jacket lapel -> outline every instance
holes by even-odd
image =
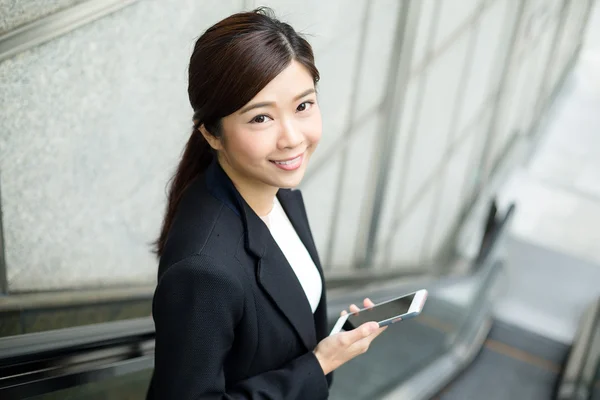
[[[313,316],[317,333],[317,342],[327,335],[327,314],[325,277],[314,240],[310,228],[306,211],[301,192],[285,189],[281,189],[277,194],[279,201],[316,266],[320,275],[322,284],[322,293],[320,302]]]
[[[206,182],[212,194],[241,217],[246,230],[245,241],[245,248],[257,258],[258,267],[256,272],[259,285],[265,291],[295,330],[308,350],[313,349],[317,344],[313,314],[303,289],[295,273],[264,223],[243,199],[229,178],[215,160],[206,171]],[[284,193],[278,197],[291,222],[315,263],[322,274],[307,222],[302,223],[302,210],[301,203],[292,203],[297,199],[289,197],[289,193]]]
[[[248,249],[259,257],[258,263],[257,276],[258,283],[274,302],[297,332],[307,349],[312,349],[316,344],[316,335],[312,311],[303,289],[296,275],[285,256],[277,245],[263,221],[246,205],[245,210],[248,232]]]

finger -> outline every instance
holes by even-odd
[[[369,298],[365,298],[363,302],[364,303],[364,307],[366,308],[370,308],[374,306],[375,305]]]
[[[359,307],[354,304],[351,304],[349,308],[351,313],[356,313],[360,311]]]
[[[388,327],[389,326],[383,326],[385,327],[381,327],[375,332],[374,333],[375,337],[379,335],[385,331]]]
[[[354,343],[352,347],[353,347],[358,350],[359,354],[365,351],[370,347],[372,342],[381,334],[384,329],[385,328],[380,328],[366,337],[360,339],[355,342]]]
[[[355,341],[357,341],[368,337],[379,329],[379,326],[377,322],[366,322],[355,329],[349,332],[347,332],[354,334],[350,337]]]
[[[382,333],[389,327],[387,326],[386,326],[378,329],[366,338],[370,341],[374,340],[377,337]]]
[[[372,341],[384,331],[388,327],[378,328],[378,323],[372,323],[376,325],[369,328],[374,329],[371,333],[364,337],[360,338],[350,345],[348,349],[354,350],[355,356],[362,353],[366,352],[370,347]]]
[[[348,331],[344,331],[337,334],[339,343],[345,348],[350,349],[356,347],[356,343],[368,337],[374,332],[378,330],[378,324],[374,322],[367,322],[352,330]]]
[[[342,310],[340,314],[340,316],[343,316],[347,314],[347,311],[346,310]]]

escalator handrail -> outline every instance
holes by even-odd
[[[110,346],[117,346],[141,340],[146,340],[154,337],[154,323],[151,317],[141,318],[83,326],[5,337],[0,339],[0,367],[6,367],[12,364],[34,361],[42,356],[66,355],[96,348],[104,348]]]
[[[0,338],[0,398],[7,400],[27,398],[124,375],[152,368],[154,360],[154,323],[150,317],[142,318],[36,333]]]

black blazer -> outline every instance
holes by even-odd
[[[184,194],[169,234],[159,266],[159,278],[153,301],[153,315],[156,331],[155,367],[146,399],[291,399],[316,400],[328,398],[332,375],[325,376],[313,352],[317,343],[327,335],[327,324],[325,287],[319,304],[314,314],[294,272],[265,225],[242,198],[218,163],[213,162],[204,175],[195,180]],[[324,283],[323,273],[309,225],[302,197],[298,190],[280,190],[276,195],[317,267]]]

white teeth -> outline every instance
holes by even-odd
[[[290,160],[285,161],[277,162],[279,161],[274,161],[274,163],[281,165],[287,165],[292,164],[298,161],[300,157],[300,156]]]

